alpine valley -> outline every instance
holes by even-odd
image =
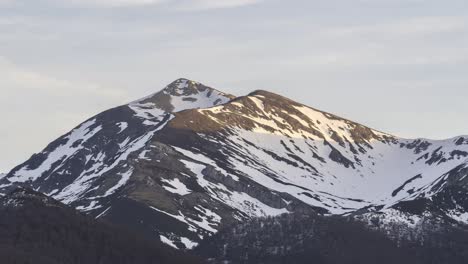
[[[444,140],[407,139],[381,132],[349,120],[312,108],[279,95],[261,90],[237,97],[187,79],[178,79],[159,92],[128,104],[105,111],[87,120],[0,178],[1,192],[7,196],[17,192],[19,187],[32,189],[81,212],[98,221],[104,221],[126,229],[148,241],[161,242],[173,248],[198,254],[213,263],[381,263],[468,263],[468,135]]]

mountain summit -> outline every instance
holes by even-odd
[[[232,95],[226,94],[197,82],[182,78],[173,82],[161,91],[141,99],[132,104],[137,104],[148,105],[170,112],[178,112],[187,109],[204,108],[225,103],[235,97]]]
[[[190,249],[222,228],[254,217],[271,216],[294,212],[307,212],[340,215],[352,215],[365,222],[399,223],[408,227],[415,227],[430,215],[455,223],[468,223],[468,204],[465,196],[468,185],[468,136],[444,140],[404,139],[381,132],[343,118],[307,106],[267,91],[256,91],[246,96],[236,97],[187,79],[179,79],[157,93],[131,103],[108,110],[93,117],[50,144],[42,151],[15,168],[0,180],[2,188],[19,185],[31,187],[93,216],[126,226],[176,248]]]

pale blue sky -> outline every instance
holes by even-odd
[[[111,107],[128,102],[159,90],[176,78],[184,77],[196,80],[233,94],[242,95],[256,89],[270,90],[310,105],[403,137],[445,138],[468,133],[468,109],[465,102],[468,98],[468,5],[465,0],[236,0],[0,0],[0,171],[7,171],[44,147],[48,143],[92,115]]]

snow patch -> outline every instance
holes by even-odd
[[[120,188],[125,185],[130,178],[133,172],[133,169],[131,169],[126,172],[122,174],[120,174],[121,179],[118,182],[118,183],[106,191],[106,192],[103,197],[104,197],[108,196],[112,194]]]
[[[120,129],[118,133],[120,134],[122,132],[127,128],[128,128],[128,123],[126,122],[121,122],[117,123],[117,125],[119,128]]]
[[[161,180],[171,186],[163,186],[164,189],[172,193],[178,194],[182,196],[189,194],[192,192],[191,190],[187,188],[185,184],[181,182],[178,178],[176,178],[172,180],[164,179]]]
[[[205,179],[202,172],[207,166],[186,160],[181,160],[189,170],[190,170],[196,175],[198,184],[211,194],[212,197],[252,217],[274,216],[290,212],[284,208],[278,209],[267,205],[252,197],[247,194],[229,190],[227,187],[218,183],[213,183]]]
[[[83,148],[82,144],[91,138],[99,132],[102,128],[100,125],[92,129],[90,128],[95,124],[96,120],[94,119],[84,123],[80,126],[72,131],[70,133],[66,138],[67,142],[59,146],[54,150],[50,153],[47,153],[47,158],[42,162],[40,166],[34,169],[29,169],[29,167],[25,166],[16,171],[13,176],[8,179],[11,182],[20,182],[33,181],[37,179],[43,175],[43,174],[51,169],[53,164],[59,161],[67,159],[74,155],[77,151]],[[56,170],[60,168],[60,166],[53,169]],[[81,142],[76,145],[74,144],[79,141]]]
[[[162,235],[160,235],[160,239],[162,243],[163,241],[163,243],[172,247],[176,249],[178,249],[178,248],[174,243],[173,241],[166,237]]]
[[[185,248],[190,250],[194,248],[199,244],[185,237],[180,237],[180,241],[185,245]]]
[[[101,208],[102,206],[98,204],[98,201],[93,200],[93,202],[92,200],[88,206],[77,206],[76,209],[80,211],[86,212],[97,209]]]
[[[454,210],[447,213],[448,216],[457,221],[466,224],[468,224],[468,212],[462,212]]]

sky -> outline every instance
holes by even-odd
[[[109,108],[129,102],[160,90],[177,78],[185,77],[236,95],[244,95],[256,89],[270,90],[308,105],[402,137],[439,139],[468,134],[466,98],[468,99],[468,6],[465,0],[178,0],[0,0],[0,172],[6,172],[41,150],[50,142],[93,115]]]

